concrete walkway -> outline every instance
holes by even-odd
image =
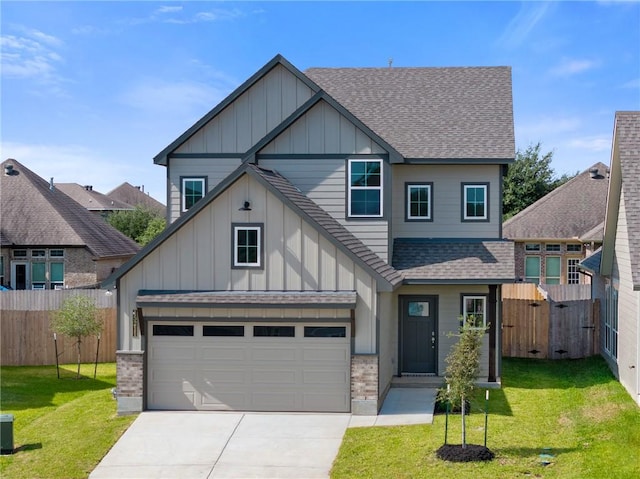
[[[348,414],[204,412],[158,411],[142,412],[90,475],[90,479],[163,479],[292,478],[327,479],[347,427],[381,426],[432,423],[436,390],[428,389],[390,389],[379,416],[352,416]]]

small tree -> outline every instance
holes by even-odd
[[[462,448],[466,448],[466,401],[470,398],[475,386],[475,382],[479,376],[482,341],[487,328],[483,326],[477,326],[475,317],[471,315],[466,318],[462,318],[463,325],[458,336],[459,340],[452,348],[446,359],[447,366],[445,372],[446,390],[441,390],[440,394],[441,398],[447,400],[454,408],[461,407],[462,435]]]
[[[76,379],[80,377],[81,351],[81,344],[84,337],[95,335],[97,336],[103,329],[103,319],[94,301],[89,297],[80,295],[76,295],[65,300],[61,308],[53,314],[51,325],[53,331],[67,336],[76,338],[77,352],[77,372]]]

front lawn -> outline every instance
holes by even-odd
[[[586,359],[559,361],[504,359],[503,389],[491,391],[490,410],[487,446],[497,455],[493,461],[484,463],[450,463],[439,460],[434,453],[444,443],[445,415],[437,415],[433,425],[362,428],[348,429],[331,473],[331,478],[515,478],[519,477],[577,479],[623,479],[640,477],[640,409],[616,380],[600,356]],[[477,409],[484,404],[484,391],[480,391],[468,420],[468,443],[484,444],[484,414]],[[449,417],[449,443],[460,444],[460,416]]]
[[[57,379],[55,366],[29,367],[0,367],[0,408],[3,414],[14,414],[14,454],[0,456],[0,477],[16,479],[63,479],[86,478],[134,419],[134,416],[118,417],[116,413],[116,404],[111,393],[116,381],[115,363],[98,364],[97,378],[93,380],[94,364],[83,364],[81,370],[84,379],[75,380],[76,365],[61,366],[61,379]]]

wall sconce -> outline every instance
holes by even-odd
[[[251,205],[249,201],[245,201],[243,205],[239,210],[240,211],[251,211]]]

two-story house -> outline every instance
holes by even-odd
[[[155,163],[167,167],[169,228],[108,280],[117,287],[119,336],[117,395],[119,413],[149,409],[292,411],[337,411],[376,415],[394,378],[401,376],[443,376],[447,357],[463,316],[470,315],[489,328],[483,350],[481,381],[500,384],[500,284],[514,281],[514,244],[501,238],[502,177],[515,156],[510,68],[506,67],[450,68],[315,68],[302,73],[279,54],[155,157]]]

